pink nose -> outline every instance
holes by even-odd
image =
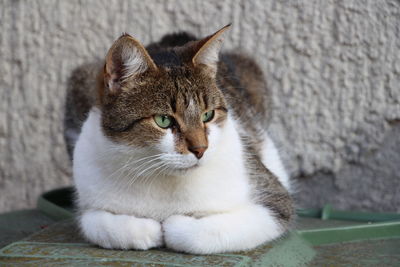
[[[207,148],[207,146],[198,146],[196,147],[190,147],[188,148],[190,152],[192,152],[199,160],[202,157]]]

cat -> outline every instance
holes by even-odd
[[[83,235],[87,240],[104,248],[145,250],[164,246],[175,251],[198,254],[207,254],[248,250],[280,237],[290,229],[294,216],[293,202],[290,193],[290,182],[275,146],[266,130],[270,120],[271,98],[261,70],[253,60],[239,53],[220,53],[223,39],[230,25],[199,41],[190,34],[184,33],[166,35],[160,42],[151,44],[146,48],[130,35],[124,34],[116,40],[101,63],[84,65],[72,73],[67,94],[66,137],[73,155],[73,176],[76,188],[79,226]],[[85,120],[80,130],[79,122]]]

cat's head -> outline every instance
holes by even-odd
[[[105,136],[114,142],[140,152],[155,163],[154,166],[171,173],[180,173],[198,166],[211,155],[218,142],[227,119],[227,105],[223,94],[217,84],[216,77],[219,51],[221,47],[223,34],[229,26],[226,26],[214,34],[198,41],[191,41],[182,46],[149,52],[137,40],[126,34],[122,35],[112,46],[107,54],[99,92],[102,126]]]

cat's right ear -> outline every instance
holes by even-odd
[[[118,40],[117,39],[107,53],[104,71],[104,84],[110,94],[114,94],[119,92],[121,88],[121,83],[126,79],[150,70],[157,70],[157,67],[146,50],[143,45],[128,34],[123,34]]]
[[[213,34],[201,40],[194,43],[194,47],[192,49],[196,52],[192,59],[192,63],[195,67],[200,66],[206,66],[208,69],[210,74],[216,75],[219,55],[223,40],[224,33],[230,28],[231,24],[229,24],[224,27]]]

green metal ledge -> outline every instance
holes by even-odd
[[[134,265],[149,266],[348,266],[356,262],[358,266],[376,266],[381,263],[386,266],[400,266],[400,214],[394,213],[379,213],[346,211],[334,210],[329,204],[320,209],[298,209],[297,228],[282,238],[249,251],[233,253],[206,255],[194,255],[179,253],[162,248],[145,251],[135,251],[105,250],[89,244],[82,237],[74,222],[73,187],[53,190],[45,193],[39,197],[37,205],[39,210],[59,222],[21,241],[10,244],[0,251],[0,265],[13,266],[24,263],[34,262],[41,265],[52,264],[99,266],[129,266]]]
[[[326,205],[321,209],[299,209],[297,213],[299,217],[308,218],[320,219],[323,226],[323,221],[336,220],[353,222],[349,225],[344,225],[333,227],[320,227],[316,229],[298,229],[297,233],[302,237],[313,245],[318,245],[352,241],[374,239],[400,238],[400,214],[396,213],[380,213],[364,212],[344,211],[334,210],[330,205]],[[40,210],[50,217],[56,220],[60,220],[69,219],[74,217],[73,199],[74,190],[71,186],[50,191],[45,193],[39,197],[37,205]],[[359,224],[354,225],[354,222],[359,222]]]

